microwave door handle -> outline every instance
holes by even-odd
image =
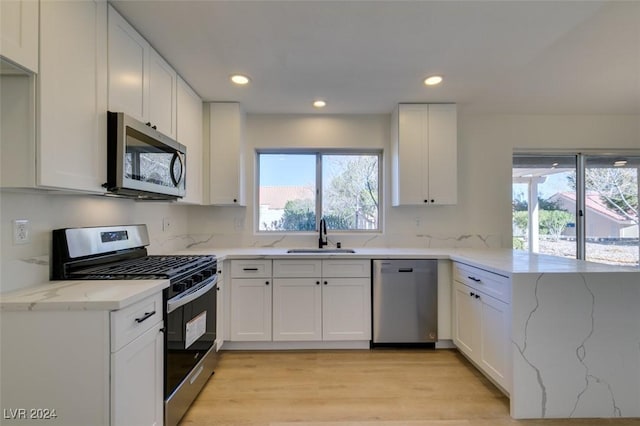
[[[184,174],[184,163],[182,159],[182,158],[178,152],[175,152],[171,161],[170,166],[170,173],[174,186],[178,186],[182,179]],[[180,172],[179,176],[175,176],[174,170],[175,170],[174,166],[175,166],[176,161],[178,161],[180,165]]]
[[[218,279],[216,274],[211,281],[201,288],[194,292],[186,294],[183,296],[178,296],[171,299],[167,301],[167,313],[171,313],[178,308],[196,299],[210,290],[216,286]]]

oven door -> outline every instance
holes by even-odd
[[[165,362],[165,401],[176,399],[183,401],[189,399],[186,410],[201,388],[186,392],[195,395],[187,396],[175,396],[181,392],[182,387],[188,388],[198,380],[203,385],[212,373],[212,360],[205,361],[208,352],[215,354],[216,324],[217,277],[216,274],[188,292],[183,293],[167,301],[166,341]]]

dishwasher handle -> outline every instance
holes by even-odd
[[[413,268],[398,268],[398,272],[403,273],[408,273],[406,272],[410,273],[413,272]]]

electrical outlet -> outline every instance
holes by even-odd
[[[167,232],[170,230],[171,226],[171,219],[168,217],[164,217],[163,220],[162,224],[162,228],[163,232]]]
[[[17,245],[20,244],[26,244],[30,243],[30,225],[29,220],[23,219],[13,220],[13,243]]]

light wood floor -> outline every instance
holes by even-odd
[[[236,352],[223,352],[215,373],[185,416],[181,425],[306,426],[485,426],[518,425],[534,426],[575,425],[629,425],[640,426],[640,419],[514,421],[509,416],[509,400],[454,350],[375,350],[366,351]]]

